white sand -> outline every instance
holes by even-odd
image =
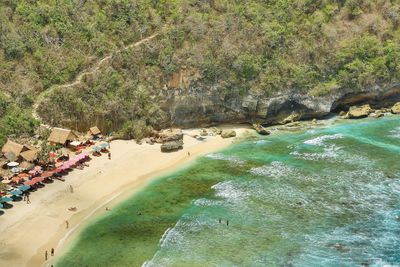
[[[196,157],[222,149],[230,145],[234,139],[223,139],[219,136],[209,137],[204,141],[199,141],[185,134],[184,139],[184,150],[172,153],[160,153],[160,145],[138,145],[133,141],[115,141],[111,143],[112,160],[108,160],[106,154],[99,158],[92,157],[88,167],[83,170],[75,170],[65,177],[66,181],[62,182],[57,180],[30,195],[31,205],[24,202],[13,202],[14,207],[5,211],[4,215],[0,216],[0,266],[36,266],[49,265],[50,261],[45,262],[44,255],[47,249],[50,257],[50,249],[55,247],[57,256],[71,238],[76,235],[89,220],[105,211],[105,207],[111,208],[128,197],[152,179],[176,168],[195,159]],[[77,212],[68,211],[68,207],[77,207]],[[243,128],[235,130],[242,135],[246,130]],[[71,184],[75,190],[72,194],[68,189]],[[66,228],[65,220],[69,220],[69,229]],[[191,155],[187,156],[189,150]]]

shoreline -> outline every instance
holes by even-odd
[[[200,130],[185,130],[184,140],[185,144],[182,150],[172,153],[161,153],[159,144],[152,145],[146,144],[139,145],[132,141],[115,140],[111,144],[112,160],[109,161],[105,155],[99,158],[93,158],[84,170],[75,170],[65,177],[65,182],[55,181],[50,184],[46,184],[45,188],[31,194],[32,205],[22,201],[13,203],[14,207],[6,211],[0,218],[1,245],[0,254],[0,266],[50,266],[68,247],[88,224],[106,212],[105,207],[112,208],[132,196],[151,182],[171,172],[187,166],[201,156],[221,150],[226,148],[248,131],[248,127],[234,126],[238,134],[236,138],[223,139],[219,136],[208,136],[205,141],[199,141],[189,135]],[[47,249],[50,260],[44,261],[44,254]],[[67,209],[74,206],[78,208],[78,212],[72,212]],[[55,248],[55,257],[50,256],[50,248]],[[71,184],[75,190],[73,194],[67,190]],[[70,227],[66,229],[66,219]],[[190,150],[190,157],[187,155]]]

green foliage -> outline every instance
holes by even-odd
[[[145,121],[141,120],[137,120],[133,121],[129,121],[125,122],[120,132],[122,138],[127,139],[135,139],[139,141],[150,134],[153,130],[152,127],[147,125]]]

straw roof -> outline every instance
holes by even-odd
[[[48,139],[49,142],[60,144],[64,144],[68,141],[72,141],[77,139],[78,137],[75,133],[70,130],[63,129],[59,128],[53,128],[51,133]]]
[[[23,161],[20,165],[21,168],[24,169],[29,170],[33,169],[34,165],[34,164],[31,163],[26,161]]]
[[[10,152],[14,153],[14,155],[18,157],[19,156],[21,152],[28,150],[30,149],[25,146],[17,143],[16,143],[10,140],[9,139],[3,147],[2,150],[3,155],[4,154],[6,154]]]
[[[97,135],[101,134],[101,133],[100,129],[96,126],[92,127],[89,129],[89,132],[93,135]]]
[[[38,153],[39,152],[35,149],[33,149],[31,150],[25,151],[20,154],[21,157],[25,160],[29,162],[32,162],[37,159]]]

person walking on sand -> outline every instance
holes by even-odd
[[[27,204],[28,204],[32,203],[30,201],[29,194],[26,196]]]
[[[51,251],[51,256],[54,256],[54,248],[52,248]]]
[[[190,158],[190,152],[188,150],[188,155]]]
[[[68,220],[65,221],[66,225],[66,229],[70,228],[69,227],[69,223]]]
[[[109,152],[108,155],[108,159],[111,160],[111,152]]]
[[[48,257],[48,251],[46,249],[45,254],[45,261],[47,261]]]
[[[71,193],[75,192],[74,191],[72,185],[70,185],[69,188]]]

